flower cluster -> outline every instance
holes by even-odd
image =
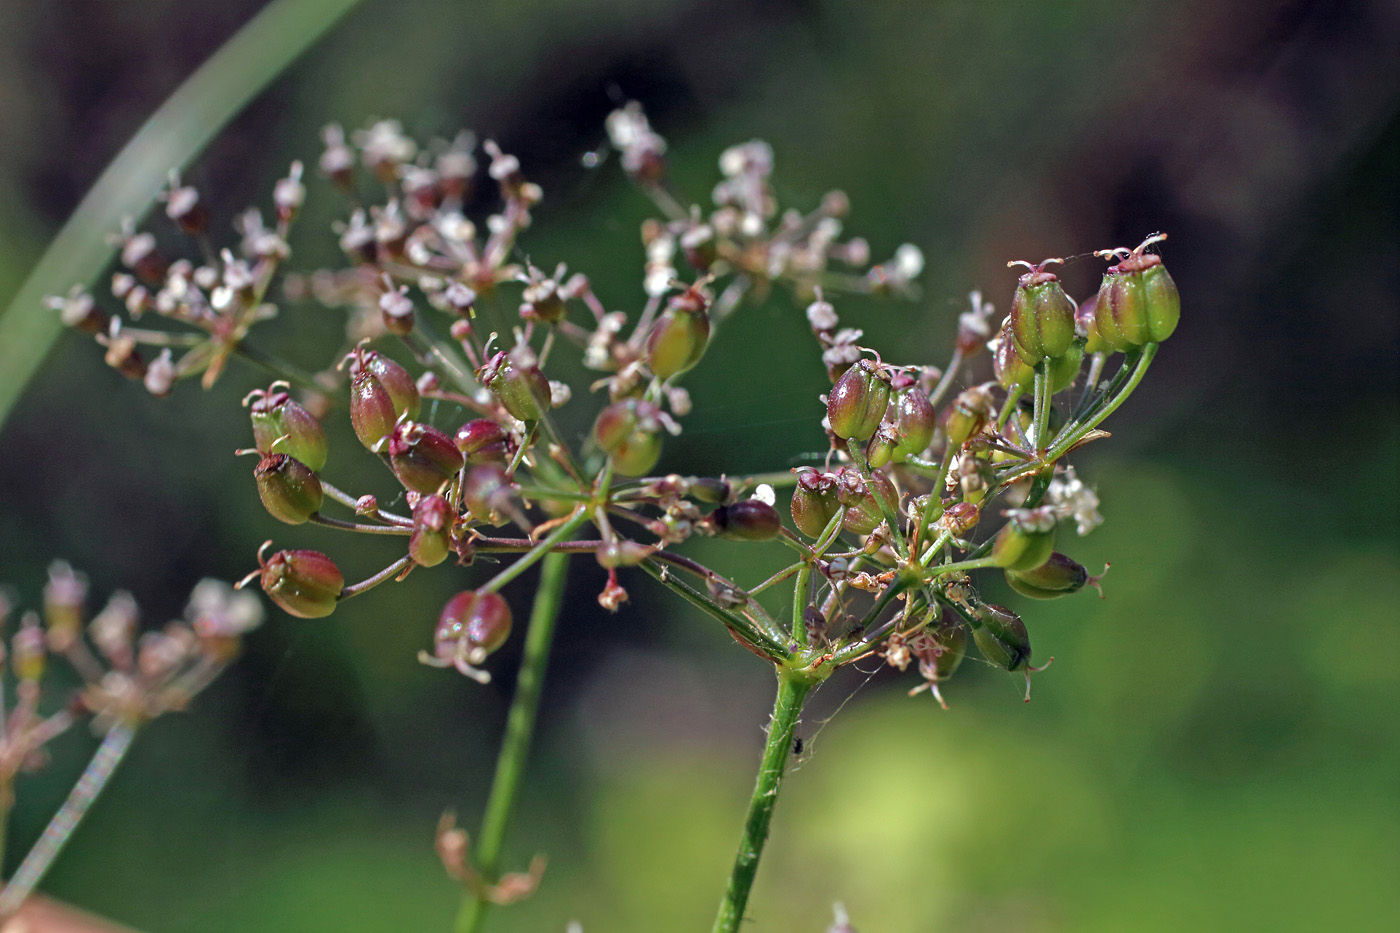
[[[913,245],[871,268],[865,240],[841,238],[849,201],[834,191],[809,212],[780,208],[772,185],[773,151],[758,140],[725,150],[709,208],[685,202],[667,181],[666,144],[634,103],[611,115],[606,126],[623,168],[663,214],[642,227],[644,304],[633,314],[607,308],[585,274],[516,263],[516,244],[544,195],[515,157],[466,133],[422,148],[390,120],[349,135],[328,127],[319,171],[348,199],[348,216],[337,228],[348,266],[287,278],[287,292],[345,310],[349,352],[317,374],[303,374],[250,347],[248,328],[275,313],[267,299],[272,273],[287,256],[286,233],[305,195],[298,165],[277,185],[275,230],[252,211],[240,219],[241,259],[205,244],[210,224],[196,193],[172,180],[166,213],[211,256],[203,265],[160,257],[148,235],[128,232],[114,289],[133,318],[149,310],[204,332],[195,336],[137,330],[105,317],[84,292],[53,301],[70,323],[96,334],[134,376],[137,343],[164,344],[165,376],[145,379],[153,391],[198,371],[212,381],[229,355],[246,355],[285,376],[244,399],[253,423],[254,480],[263,505],[275,519],[408,539],[401,553],[368,580],[347,584],[331,557],[310,550],[276,550],[251,576],[280,607],[298,617],[324,617],[346,598],[451,558],[463,566],[482,553],[520,555],[494,577],[448,602],[424,661],[486,680],[481,664],[511,633],[511,610],[498,590],[548,552],[591,554],[607,575],[599,601],[614,610],[628,599],[618,570],[637,566],[724,624],[741,642],[776,664],[803,667],[818,675],[874,652],[901,669],[914,661],[935,696],[973,640],[987,661],[1011,671],[1033,671],[1026,628],[1014,611],[982,602],[970,572],[999,567],[1018,593],[1041,598],[1069,594],[1098,581],[1053,547],[1058,522],[1073,516],[1082,535],[1099,522],[1098,499],[1066,461],[1072,450],[1106,435],[1096,427],[1131,393],[1180,312],[1175,287],[1150,245],[1100,253],[1114,260],[1098,295],[1076,305],[1049,269],[1060,260],[1027,264],[998,328],[993,307],[974,292],[945,365],[893,364],[862,344],[862,330],[842,326],[832,300],[849,291],[911,295],[924,260]],[[680,377],[701,363],[715,328],[747,298],[763,297],[775,282],[808,299],[807,314],[832,389],[823,397],[830,450],[821,464],[752,477],[654,475],[663,448],[692,408]],[[327,480],[328,451],[321,420],[339,393],[361,446],[386,464],[405,509],[390,512],[373,492],[344,491]],[[696,532],[741,542],[780,541],[795,553],[785,571],[746,588],[684,555],[683,543]],[[566,444],[550,414],[586,389],[605,393],[586,444]],[[550,379],[551,358],[570,345],[601,378],[586,388]],[[785,580],[795,583],[790,619],[773,617],[755,595]],[[498,204],[484,217],[468,215],[483,184]],[[773,487],[791,487],[791,528],[782,522]],[[1100,382],[1114,353],[1126,355],[1118,375]],[[389,356],[391,342],[406,350],[414,368]],[[179,362],[170,362],[170,343],[192,345]]]

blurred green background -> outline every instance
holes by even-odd
[[[523,248],[537,264],[586,270],[610,308],[640,306],[638,224],[649,210],[614,163],[582,168],[618,96],[639,98],[670,143],[673,178],[694,200],[706,199],[721,148],[757,136],[773,143],[780,196],[803,208],[840,186],[855,204],[847,231],[868,237],[878,259],[907,239],[929,257],[920,302],[839,302],[843,318],[900,361],[941,364],[966,293],[978,287],[1004,309],[1014,281],[1004,262],[1135,243],[1152,230],[1172,233],[1162,252],[1184,296],[1184,319],[1142,388],[1109,425],[1116,437],[1078,456],[1079,473],[1100,490],[1106,525],[1064,546],[1089,567],[1112,560],[1105,602],[1088,595],[1022,609],[1040,657],[1057,657],[1025,706],[1015,678],[971,664],[947,688],[951,711],[904,695],[909,679],[849,670],[820,689],[802,727],[808,751],[787,785],[751,907],[755,930],[822,931],[840,899],[861,931],[1392,930],[1400,913],[1400,243],[1400,8],[1383,0],[1017,4],[698,0],[456,3],[367,0],[258,97],[185,174],[212,203],[221,230],[246,203],[263,203],[292,158],[316,159],[320,125],[393,115],[422,138],[467,127],[502,141],[547,192]],[[272,616],[240,661],[188,712],[152,726],[45,883],[50,893],[144,930],[445,930],[458,897],[431,852],[433,825],[447,807],[476,827],[519,645],[502,650],[489,688],[417,664],[443,598],[487,572],[443,569],[353,601],[324,622]],[[731,859],[771,699],[772,677],[720,630],[639,576],[628,580],[633,601],[614,617],[595,607],[601,572],[578,563],[546,691],[539,740],[506,861],[522,868],[538,850],[552,859],[538,895],[495,916],[494,930],[559,931],[574,917],[590,932],[707,929]],[[383,544],[277,525],[258,508],[247,463],[229,456],[249,435],[238,399],[263,377],[236,369],[207,395],[190,386],[159,402],[105,368],[91,342],[64,335],[0,434],[0,576],[36,605],[49,559],[64,556],[90,575],[97,603],[115,586],[133,590],[154,624],[175,615],[200,576],[241,577],[261,540],[328,550],[356,578],[393,556]],[[144,119],[263,4],[21,0],[0,5],[0,302],[7,301],[78,200]],[[816,397],[826,384],[801,313],[778,293],[727,326],[689,381],[697,409],[661,466],[689,473],[781,468],[822,443]],[[78,731],[56,742],[52,766],[21,781],[6,865],[12,871],[94,748]],[[315,181],[291,265],[306,270],[337,259],[328,226],[344,209]],[[275,328],[285,354],[311,362],[340,325],[336,314],[297,306]],[[333,452],[331,471],[343,485],[389,492],[371,463]],[[1079,262],[1064,276],[1074,294],[1088,294],[1099,265]],[[576,392],[571,430],[585,431],[596,403]],[[528,578],[507,589],[520,617],[529,601]],[[346,424],[334,424],[332,450],[356,449]],[[743,550],[742,580],[770,556]]]

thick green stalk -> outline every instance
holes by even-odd
[[[527,630],[523,656],[480,832],[475,842],[475,865],[488,883],[494,881],[498,871],[502,846],[532,740],[552,639],[562,603],[570,554],[550,553],[544,559]],[[467,891],[456,924],[457,933],[476,933],[491,904],[485,899]]]
[[[788,759],[792,749],[794,733],[805,698],[815,683],[811,679],[784,668],[778,668],[778,689],[763,756],[728,886],[713,927],[713,933],[736,933],[740,926],[766,839]]]

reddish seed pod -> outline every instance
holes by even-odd
[[[320,509],[323,499],[323,489],[317,476],[309,467],[292,457],[281,453],[264,456],[255,468],[254,474],[260,498],[264,506],[273,517],[288,524],[302,524]]]
[[[778,513],[772,505],[757,499],[748,499],[715,509],[709,517],[709,521],[719,536],[733,540],[764,541],[775,538],[781,529],[781,521]]]
[[[422,497],[412,511],[413,529],[409,542],[409,553],[415,562],[423,566],[434,566],[442,562],[452,550],[452,533],[457,515],[448,500],[439,494]]]
[[[464,456],[468,464],[475,464],[495,462],[504,463],[508,461],[511,455],[511,445],[508,433],[496,422],[490,419],[476,419],[461,426],[456,433],[455,440],[457,446]]]
[[[388,445],[390,465],[396,476],[406,488],[427,495],[436,492],[463,467],[464,459],[454,442],[436,428],[412,421],[405,421],[396,426]]]
[[[483,464],[472,467],[467,471],[463,485],[463,501],[474,520],[495,525],[503,524],[504,518],[503,513],[512,509],[513,486],[503,467],[498,464]]]
[[[883,420],[889,403],[890,384],[874,363],[861,359],[849,368],[834,385],[828,396],[828,419],[834,434],[841,439],[863,441],[873,437]]]
[[[1024,393],[1033,392],[1034,380],[1034,367],[1021,358],[1011,337],[1010,326],[1010,317],[1004,320],[996,350],[992,357],[994,379],[1009,392],[1018,390]]]
[[[478,665],[508,639],[512,625],[512,616],[508,603],[497,593],[484,593],[469,590],[458,593],[447,602],[440,615],[434,638],[436,656],[444,661]]]
[[[418,417],[421,404],[421,399],[414,379],[406,369],[388,357],[373,350],[365,349],[361,353],[360,367],[375,377],[389,395],[392,402],[396,418],[402,416],[412,419]]]
[[[276,553],[261,566],[260,583],[267,595],[282,609],[292,615],[304,618],[318,618],[332,613],[344,585],[343,577],[337,566],[324,553],[308,550],[284,550]]]
[[[352,373],[350,411],[352,426],[360,442],[370,451],[378,451],[384,440],[394,431],[397,415],[392,398],[379,380],[367,370],[361,369]]]
[[[980,509],[978,505],[970,502],[958,502],[949,506],[944,513],[942,520],[944,527],[955,537],[964,538],[976,527],[980,520]]]
[[[1113,352],[1114,347],[1100,334],[1097,321],[1097,308],[1099,293],[1096,293],[1079,304],[1075,320],[1076,334],[1085,339],[1084,352],[1091,354]]]

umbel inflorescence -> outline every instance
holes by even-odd
[[[695,606],[785,675],[812,684],[864,656],[879,655],[902,670],[912,664],[936,697],[972,642],[987,662],[1009,671],[1034,671],[1028,632],[1017,612],[979,597],[977,571],[1000,571],[1020,595],[1040,599],[1069,595],[1098,580],[1054,546],[1059,525],[1072,517],[1081,535],[1099,523],[1098,500],[1067,461],[1079,447],[1108,436],[1099,426],[1133,392],[1180,315],[1177,291],[1148,238],[1136,248],[1103,250],[1110,264],[1098,293],[1076,304],[1052,272],[1059,259],[1024,264],[1004,319],[975,292],[947,359],[896,361],[862,344],[861,330],[842,326],[833,302],[852,291],[912,298],[923,257],[909,244],[873,267],[865,240],[844,236],[847,197],[834,190],[809,212],[779,206],[772,186],[773,152],[759,140],[726,149],[708,206],[685,200],[666,179],[666,145],[634,103],[611,114],[606,128],[623,168],[661,213],[644,224],[641,307],[611,311],[585,274],[521,262],[518,244],[543,196],[516,158],[467,134],[421,148],[387,120],[350,135],[328,128],[318,171],[347,198],[347,213],[336,229],[346,266],[288,278],[286,291],[345,311],[345,345],[316,373],[301,372],[253,343],[256,326],[278,314],[272,287],[289,256],[288,234],[306,195],[299,163],[275,187],[271,220],[252,209],[237,219],[237,247],[217,250],[199,193],[173,179],[164,196],[167,216],[197,245],[197,259],[167,259],[149,234],[126,230],[112,290],[127,315],[110,317],[81,289],[53,302],[66,321],[104,344],[108,362],[158,395],[196,375],[210,385],[236,357],[274,371],[277,380],[247,396],[257,493],[273,518],[403,539],[397,558],[368,579],[348,584],[330,556],[309,550],[261,550],[253,579],[292,616],[325,617],[342,601],[423,567],[471,565],[478,554],[516,555],[502,570],[446,603],[421,659],[484,681],[488,656],[511,636],[512,610],[499,591],[547,553],[586,556],[601,568],[600,604],[615,610],[628,599],[620,571],[635,567]],[[830,449],[810,465],[749,476],[655,474],[667,438],[681,432],[692,405],[681,379],[705,357],[714,332],[749,298],[763,298],[776,284],[799,299],[814,335],[812,358],[833,383],[811,415],[826,431]],[[731,581],[684,553],[695,534],[791,551],[789,566],[764,580]],[[320,422],[344,405],[363,452],[386,465],[385,495],[343,489],[328,479],[345,451],[330,451]],[[552,414],[567,404],[597,411],[587,441],[571,445]],[[551,378],[560,354],[574,354],[597,378],[573,387]],[[792,598],[774,612],[757,597],[782,583]],[[498,203],[485,217],[467,211],[493,189]],[[775,466],[792,463],[790,451],[774,451]]]

